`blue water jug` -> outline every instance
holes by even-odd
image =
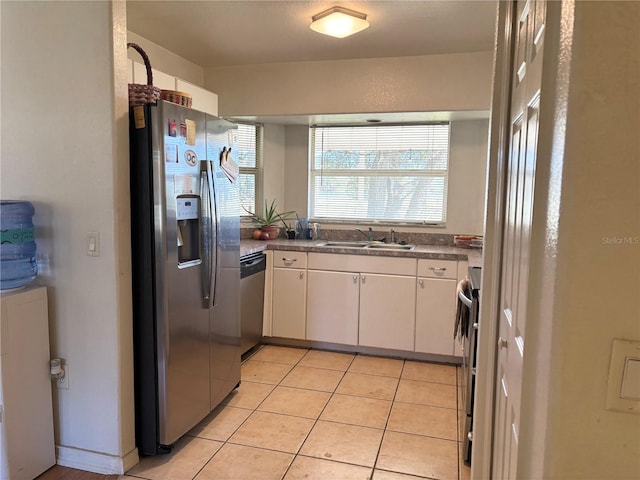
[[[33,222],[32,218],[35,212],[33,205],[26,201],[0,200],[0,290],[16,289],[24,286],[33,280],[37,276],[36,246]]]

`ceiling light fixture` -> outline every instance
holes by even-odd
[[[369,27],[369,23],[366,19],[368,15],[342,7],[336,6],[331,8],[313,16],[310,28],[319,33],[339,38],[344,38],[361,31]]]

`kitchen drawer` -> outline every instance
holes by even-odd
[[[287,251],[280,251],[276,250],[274,253],[274,267],[283,268],[288,268],[305,269],[307,265],[307,252]]]
[[[451,260],[421,259],[418,262],[418,277],[444,278],[457,279],[457,261]]]

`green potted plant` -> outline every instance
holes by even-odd
[[[283,218],[282,219],[282,223],[285,229],[287,239],[295,239],[295,233],[296,233],[291,223],[287,223],[288,217],[287,219]]]
[[[277,239],[279,228],[277,224],[281,222],[287,227],[286,221],[290,219],[290,215],[294,214],[294,211],[290,211],[282,213],[278,213],[275,198],[269,205],[265,198],[265,206],[264,215],[259,215],[246,209],[245,210],[251,217],[254,222],[259,225],[261,233],[260,239]]]

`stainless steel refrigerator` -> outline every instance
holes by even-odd
[[[130,170],[131,198],[136,440],[139,453],[149,455],[168,452],[175,442],[215,408],[240,383],[239,248],[239,196],[232,165],[235,125],[222,119],[160,100],[157,105],[132,107],[130,111]]]

